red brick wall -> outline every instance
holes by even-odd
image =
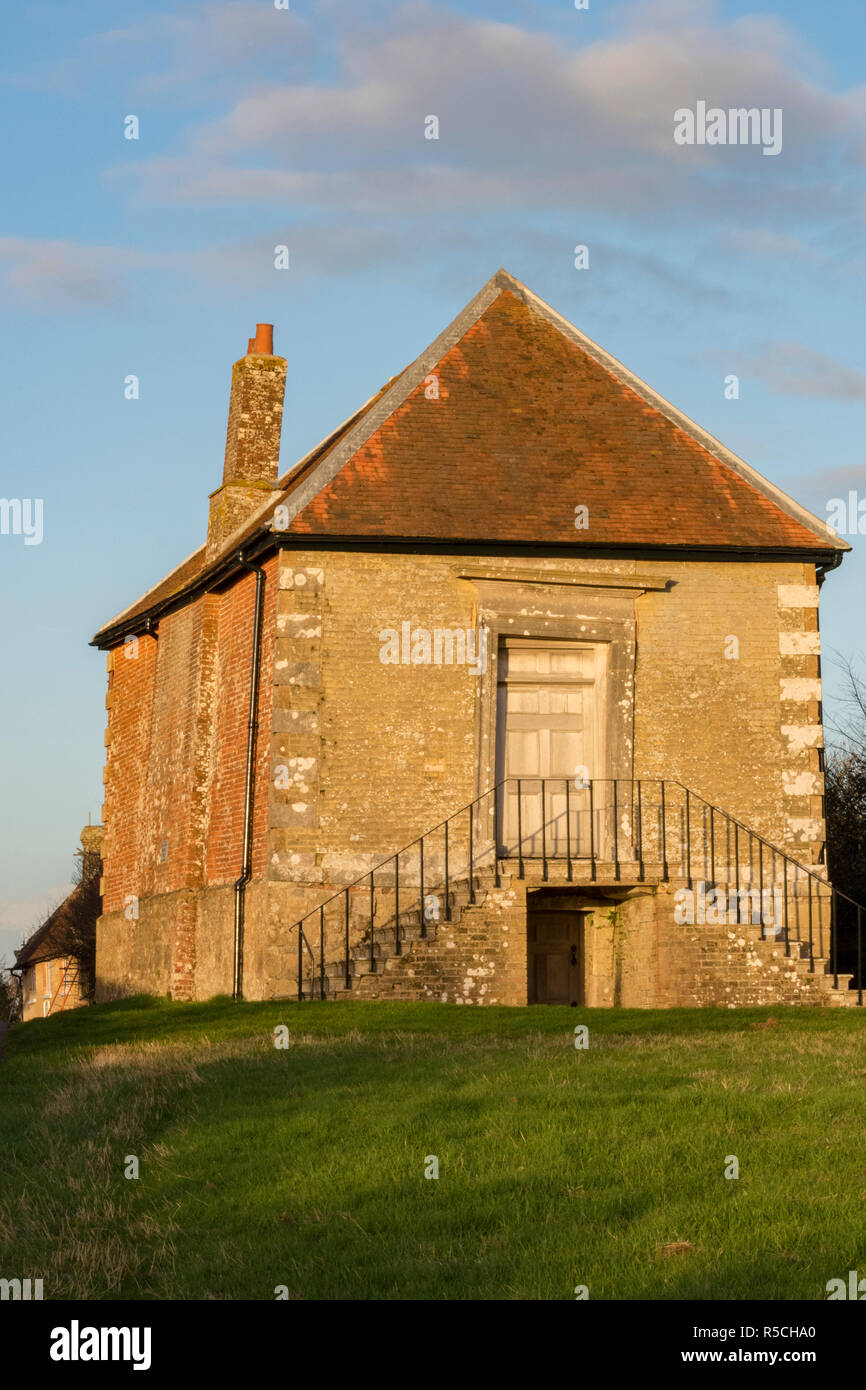
[[[151,636],[138,639],[137,655],[133,657],[133,648],[122,646],[111,651],[107,658],[108,674],[105,797],[103,812],[105,831],[103,854],[103,912],[107,913],[122,908],[126,894],[137,893],[139,883],[138,850],[150,738],[150,721],[156,670],[157,642]]]
[[[159,624],[157,668],[144,803],[140,819],[138,855],[141,897],[177,891],[195,881],[197,850],[192,814],[194,786],[194,765],[202,626],[202,613],[199,603],[172,615]],[[161,858],[162,845],[166,846],[166,859]]]
[[[245,773],[255,587],[255,577],[248,573],[220,597],[217,633],[216,679],[216,702],[211,755],[212,774],[205,844],[205,880],[209,885],[235,881],[241,872]],[[277,573],[276,556],[265,562],[265,597],[259,689],[259,710],[253,808],[253,877],[263,876],[266,869],[269,761]]]
[[[220,595],[207,595],[159,622],[158,637],[139,637],[136,657],[120,646],[110,654],[105,808],[104,913],[121,909],[130,893],[141,899],[206,885],[233,882],[241,871],[245,765],[255,578],[247,573]],[[254,804],[253,876],[263,876],[266,866],[271,700],[276,593],[276,556],[265,564],[266,573]]]
[[[265,564],[265,592],[261,657],[253,819],[254,828],[252,852],[253,876],[257,878],[266,875],[268,862],[269,798],[271,776],[271,742],[278,577],[278,557],[275,553]]]

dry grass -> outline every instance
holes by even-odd
[[[176,1253],[172,1238],[175,1225],[172,1210],[141,1214],[134,1210],[132,1186],[136,1180],[124,1177],[126,1155],[136,1155],[140,1165],[164,1160],[165,1150],[150,1139],[155,1127],[193,1115],[192,1091],[202,1083],[196,1062],[214,1052],[206,1038],[195,1046],[178,1042],[96,1047],[91,1055],[70,1064],[61,1081],[47,1087],[42,1104],[29,1106],[31,1152],[39,1155],[37,1161],[18,1166],[24,1189],[14,1198],[4,1195],[0,1201],[0,1251],[7,1267],[16,1249],[38,1248],[45,1253],[33,1277],[42,1277],[55,1298],[117,1295],[127,1281],[146,1281],[157,1265],[171,1266]],[[217,1049],[224,1053],[236,1050],[236,1045]]]

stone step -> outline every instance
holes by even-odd
[[[798,957],[793,952],[789,958],[784,955],[784,951],[777,957],[772,953],[765,950],[760,952],[763,958],[767,962],[790,960],[801,977],[814,976],[826,989],[832,989],[833,972],[830,961],[824,957],[814,956],[814,970],[810,960],[807,947],[805,954]],[[839,971],[837,977],[840,981],[845,981],[846,985],[839,988],[846,988],[848,982],[853,980],[853,976]],[[758,942],[754,943],[759,948],[767,943]]]
[[[371,956],[375,959],[381,959],[394,950],[393,934],[387,942],[383,934],[380,938],[379,933],[371,948],[369,940],[350,947],[349,955],[352,962],[359,962],[369,960]]]
[[[324,999],[346,999],[356,997],[367,975],[381,976],[395,955],[398,960],[436,939],[437,926],[459,924],[463,913],[484,905],[489,893],[497,889],[493,868],[473,874],[474,906],[467,878],[450,881],[449,888],[450,919],[446,912],[444,891],[434,892],[440,903],[439,921],[427,921],[426,937],[421,934],[421,904],[412,902],[413,886],[400,887],[400,939],[403,950],[398,954],[395,939],[393,887],[376,890],[381,921],[375,923],[371,962],[369,921],[363,911],[353,911],[350,926],[354,942],[349,949],[349,986],[347,990],[345,956],[325,961]],[[817,952],[821,938],[817,930],[813,938],[814,964],[810,957],[808,937],[793,935],[794,923],[790,922],[787,950],[783,931],[776,937],[759,923],[745,922],[731,925],[737,937],[743,938],[764,963],[795,969],[799,978],[812,977],[823,1003],[836,1007],[857,1006],[857,991],[849,988],[853,977],[840,973],[835,987],[828,959]],[[540,860],[524,860],[524,881],[535,887],[551,884],[558,887],[572,883],[576,886],[655,885],[664,881],[662,864],[644,864],[642,878],[636,862],[596,862],[594,878],[588,861],[573,860],[569,879],[566,861],[548,860],[546,877]],[[515,862],[505,860],[501,865],[499,890],[508,890],[517,876]],[[306,982],[303,999],[322,999],[322,985],[319,978]],[[671,889],[688,884],[669,877],[667,882]]]
[[[426,944],[435,941],[435,933],[429,933],[423,938],[418,934],[412,937],[402,937],[402,950],[399,954],[392,935],[387,941],[374,943],[372,959],[375,963],[376,970],[380,970],[386,961],[396,956],[408,954],[411,945],[416,941]],[[370,973],[371,955],[369,941],[356,947],[350,947],[349,966],[350,975]],[[326,973],[345,976],[345,957],[339,957],[326,962]]]
[[[516,861],[508,861],[511,878],[536,884],[551,883],[558,886],[573,882],[581,885],[602,884],[607,885],[619,883],[629,886],[645,883],[658,883],[664,880],[661,865],[654,873],[651,866],[644,866],[642,875],[639,862],[634,860],[612,861],[595,861],[594,868],[590,860],[572,859],[570,869],[567,860],[549,859],[546,866],[539,859],[524,859],[522,876]]]
[[[387,960],[392,957],[388,955],[375,957],[375,969],[371,969],[370,959],[368,955],[362,959],[350,959],[349,966],[349,978],[362,978],[365,974],[376,973],[381,973]],[[326,979],[346,981],[345,962],[340,959],[326,963]]]
[[[851,974],[844,974],[840,972],[835,978],[838,979],[838,992],[846,995],[853,992],[856,998],[856,990],[850,989],[854,982],[854,976]],[[820,978],[833,982],[834,977],[831,972]],[[832,992],[837,989],[831,982],[830,991]]]
[[[379,959],[397,953],[394,928],[393,923],[385,927],[375,929],[372,953],[374,958]],[[433,941],[436,937],[436,924],[428,924],[426,933],[422,933],[421,928],[416,926],[406,928],[401,925],[400,940],[404,948],[414,941]],[[349,947],[349,955],[351,960],[360,960],[371,955],[369,931],[362,939]],[[459,921],[459,917],[453,916],[452,922]]]
[[[844,990],[840,988],[838,991],[831,991],[830,1003],[833,1007],[837,1006],[850,1007],[861,1007],[858,998],[858,991],[855,989]],[[866,995],[864,995],[864,1007],[866,1007]]]

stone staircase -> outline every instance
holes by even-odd
[[[429,917],[423,934],[420,907],[400,910],[400,952],[397,951],[394,914],[384,915],[382,924],[376,926],[371,949],[370,929],[359,926],[366,914],[359,915],[357,938],[349,948],[348,989],[345,955],[327,957],[323,979],[318,972],[305,979],[301,998],[334,1000],[374,998],[388,992],[395,997],[411,997],[400,992],[399,985],[416,977],[428,954],[435,953],[444,925],[453,933],[482,915],[492,893],[500,900],[511,893],[517,881],[515,861],[500,861],[498,886],[492,868],[473,873],[474,903],[471,898],[468,878],[452,883],[448,896],[449,920],[443,893],[438,895],[438,916]],[[836,988],[829,957],[817,954],[817,938],[811,960],[808,940],[790,938],[787,954],[783,931],[776,937],[759,924],[743,923],[697,929],[725,935],[731,949],[743,953],[747,963],[766,978],[778,972],[781,992],[785,995],[778,1003],[795,1002],[836,1007],[857,1006],[858,998],[852,975],[839,973]],[[549,861],[544,869],[538,861],[526,860],[520,886],[528,889],[563,888],[603,890],[615,901],[617,894],[644,888],[651,890],[664,882],[672,890],[687,886],[686,879],[665,877],[662,863],[644,863],[640,874],[636,862],[595,862],[594,869],[586,862],[575,860],[569,868],[563,861]]]
[[[394,915],[375,928],[372,946],[369,926],[349,951],[349,977],[352,982],[351,988],[346,988],[346,957],[328,959],[325,966],[324,999],[364,998],[363,983],[367,978],[384,975],[390,961],[401,962],[417,949],[422,951],[437,939],[437,930],[446,920],[451,927],[458,925],[465,910],[472,907],[469,879],[455,882],[450,888],[447,904],[443,893],[438,894],[438,915],[428,919],[423,932],[420,907],[400,911],[400,934],[401,952],[397,952]],[[494,871],[480,870],[472,875],[477,907],[495,885]],[[319,999],[323,998],[320,975],[316,974],[305,986],[303,994],[304,999]],[[510,885],[510,874],[500,873],[501,886]],[[447,905],[451,912],[450,922],[446,915]]]
[[[834,984],[830,958],[816,954],[810,958],[809,941],[790,939],[787,956],[783,932],[777,937],[763,936],[760,924],[743,923],[729,925],[724,930],[736,940],[744,941],[748,960],[749,954],[765,971],[777,968],[780,973],[787,972],[798,977],[797,987],[801,997],[808,993],[816,996],[802,1002],[840,1007],[859,1004],[857,990],[852,988],[854,975],[837,973],[838,989]]]

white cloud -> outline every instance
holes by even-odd
[[[10,293],[30,305],[54,310],[61,306],[108,308],[123,302],[128,296],[130,271],[181,269],[192,259],[187,253],[163,253],[103,245],[88,245],[67,240],[11,237],[0,239],[0,279]]]
[[[724,249],[742,255],[767,257],[784,265],[793,261],[806,262],[825,262],[825,253],[794,235],[760,227],[735,227],[718,239]]]
[[[146,161],[127,177],[141,177],[148,199],[234,203],[286,199],[355,211],[435,212],[463,207],[580,205],[615,212],[653,209],[659,217],[683,210],[693,217],[734,216],[740,208],[757,211],[766,200],[768,183],[786,183],[785,198],[802,210],[813,197],[829,143],[855,142],[864,129],[862,104],[824,88],[799,70],[791,34],[779,20],[753,17],[725,23],[708,3],[640,6],[625,31],[573,48],[544,33],[422,6],[409,7],[361,28],[343,23],[334,78],[314,81],[260,81],[223,116],[198,125],[179,154]],[[784,115],[784,168],[752,147],[684,147],[673,144],[674,111],[702,99],[710,105],[782,107]],[[423,124],[428,113],[440,118],[440,140],[424,141]],[[792,175],[805,179],[809,190],[789,187]]]
[[[673,241],[662,258],[631,252],[642,280],[676,281],[720,302],[718,248],[736,253],[735,277],[750,259],[814,259],[831,276],[844,258],[849,279],[863,268],[838,251],[858,215],[838,164],[851,156],[866,121],[866,101],[858,90],[836,95],[810,73],[790,29],[778,19],[751,15],[727,22],[709,0],[658,0],[611,12],[601,38],[584,44],[509,23],[475,19],[432,5],[367,6],[361,15],[320,0],[307,24],[330,60],[314,81],[291,66],[289,29],[272,28],[287,16],[266,6],[234,3],[151,16],[101,39],[106,50],[145,54],[143,83],[169,91],[187,69],[193,88],[205,75],[223,115],[193,124],[159,154],[146,158],[148,145],[107,173],[118,196],[131,189],[144,226],[170,202],[179,220],[203,206],[213,209],[211,245],[194,253],[86,246],[12,238],[0,243],[7,289],[32,303],[109,306],[122,302],[132,278],[150,270],[172,272],[194,285],[212,275],[253,282],[270,271],[274,244],[287,240],[298,265],[322,275],[393,262],[439,232],[439,256],[460,259],[459,242],[487,231],[491,268],[505,258],[497,248],[511,235],[539,244],[542,226],[562,237],[562,254],[590,228],[612,245],[608,218],[639,232],[674,234],[691,269],[683,275]],[[783,106],[783,156],[766,160],[755,147],[683,147],[673,144],[674,110],[701,99],[722,105]],[[426,115],[440,117],[440,141],[423,139]],[[224,64],[242,90],[225,99]],[[704,273],[694,252],[703,237],[706,249]],[[220,243],[220,226],[231,226],[235,241]],[[235,65],[233,48],[246,33],[246,47]],[[827,233],[815,228],[816,209]]]
[[[866,484],[866,461],[858,464],[838,466],[815,470],[796,480],[798,488],[827,496],[845,494],[849,489],[862,490]]]
[[[315,28],[295,10],[279,11],[261,0],[225,0],[224,4],[201,0],[196,4],[182,3],[177,12],[164,11],[143,15],[137,22],[85,37],[51,63],[42,60],[32,70],[3,75],[7,85],[88,100],[115,90],[126,99],[151,99],[183,105],[239,93],[266,73],[292,78],[308,72],[315,53]]]
[[[866,401],[866,375],[829,355],[797,342],[789,341],[773,343],[747,359],[747,368],[774,390],[787,395],[825,398],[840,401]]]

